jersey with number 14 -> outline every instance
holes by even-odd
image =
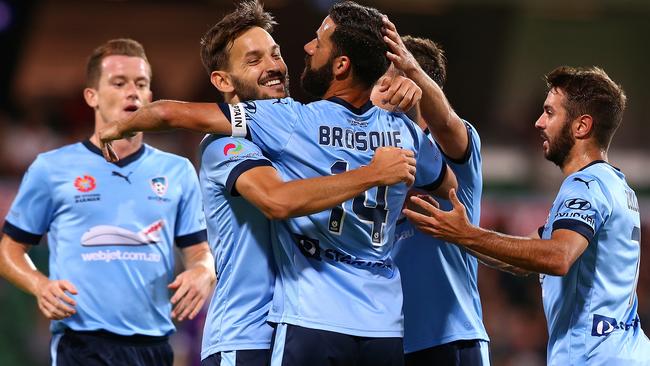
[[[279,243],[273,247],[279,272],[269,317],[271,321],[359,336],[382,337],[401,337],[403,333],[401,285],[399,275],[390,257],[396,223],[408,188],[403,183],[388,187],[376,187],[335,208],[315,214],[272,223]],[[361,108],[356,108],[337,98],[304,105],[288,98],[251,102],[221,108],[231,119],[234,131],[245,124],[249,137],[274,163],[286,181],[341,173],[370,163],[376,149],[381,146],[395,146],[415,151],[417,163],[416,185],[432,189],[441,183],[445,167],[440,152],[404,114],[393,114],[368,104]]]
[[[626,183],[624,175],[617,169],[603,161],[596,161],[566,178],[551,209],[548,220],[541,234],[542,239],[549,239],[554,230],[565,229],[574,231],[584,236],[589,242],[587,248],[571,267],[565,276],[540,275],[544,308],[548,323],[549,339],[547,359],[549,365],[589,364],[608,365],[650,365],[650,342],[641,329],[637,312],[638,300],[635,291],[639,273],[640,245],[640,216],[636,195]]]

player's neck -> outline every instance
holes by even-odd
[[[363,87],[357,84],[352,84],[345,82],[341,82],[333,81],[330,87],[324,95],[322,99],[328,99],[332,97],[337,97],[345,101],[355,107],[360,108],[366,104],[370,100],[371,90],[372,89]]]
[[[565,177],[578,171],[594,161],[601,160],[608,161],[607,150],[592,146],[579,146],[577,143],[571,150],[567,159],[561,169]]]
[[[135,136],[113,141],[112,144],[113,149],[120,158],[124,158],[134,153],[139,150],[143,143],[143,134],[138,132]],[[91,143],[99,148],[100,146],[98,138],[96,132],[90,139]]]

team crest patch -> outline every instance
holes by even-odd
[[[237,155],[241,153],[242,153],[243,147],[242,143],[237,142],[235,143],[229,143],[225,145],[223,150],[224,156],[233,155]]]
[[[167,178],[165,177],[156,177],[151,179],[150,183],[152,189],[156,195],[160,197],[164,196],[166,192],[168,187]]]
[[[95,189],[96,187],[96,181],[94,177],[90,175],[82,175],[84,176],[77,177],[74,182],[74,186],[78,191],[83,192],[89,192]]]

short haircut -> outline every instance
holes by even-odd
[[[418,63],[425,73],[442,89],[446,81],[446,59],[443,50],[439,44],[429,39],[421,38],[407,35],[401,38],[409,52],[411,52]]]
[[[271,14],[265,11],[262,5],[256,0],[247,0],[239,3],[234,11],[226,15],[217,23],[205,33],[201,40],[200,56],[204,67],[209,74],[216,70],[227,70],[229,67],[229,52],[236,38],[242,33],[254,27],[259,27],[270,33],[273,31],[273,26],[277,24]]]
[[[387,48],[381,32],[383,25],[382,14],[376,9],[359,5],[351,1],[346,1],[333,5],[329,12],[329,16],[337,26],[331,36],[334,47],[333,57],[344,55],[350,58],[354,77],[367,87],[372,87],[375,83],[388,69],[389,61],[386,57]]]
[[[95,49],[90,56],[86,68],[86,86],[92,88],[97,88],[98,86],[102,71],[102,63],[103,59],[109,56],[118,55],[136,57],[141,58],[149,64],[148,60],[143,47],[140,43],[132,39],[122,38],[118,39],[113,39],[108,41]],[[149,66],[149,76],[152,77],[151,68]]]
[[[564,106],[570,119],[574,119],[584,114],[590,115],[594,122],[594,133],[596,140],[600,147],[607,149],[616,130],[621,123],[626,104],[626,96],[621,86],[617,84],[600,68],[595,66],[578,68],[561,66],[548,73],[545,77],[549,89],[557,88],[562,90],[566,95]]]

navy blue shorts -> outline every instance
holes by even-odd
[[[271,366],[398,366],[404,365],[403,344],[402,338],[392,337],[382,338],[354,336],[328,331],[306,328],[288,324],[277,324],[273,335]]]
[[[173,352],[167,337],[156,337],[140,335],[122,336],[105,331],[74,331],[67,328],[64,333],[53,335],[51,347],[52,366],[146,366],[173,366]]]
[[[209,356],[201,361],[201,366],[268,366],[270,361],[270,355],[271,353],[269,349],[256,349],[252,350],[247,350],[225,351],[216,353]]]
[[[445,365],[454,366],[489,366],[489,356],[487,350],[487,342],[476,340],[460,340],[410,353],[405,355],[405,366]]]

